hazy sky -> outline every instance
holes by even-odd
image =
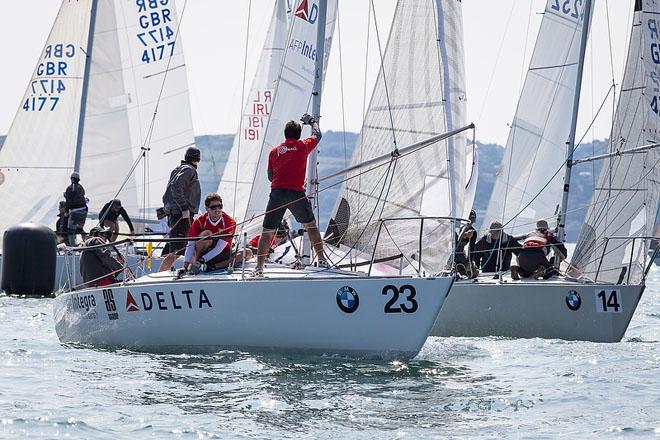
[[[504,144],[537,32],[546,0],[463,0],[468,106],[469,120],[477,123],[477,139]],[[235,132],[241,107],[241,93],[249,0],[176,0],[180,17],[187,2],[182,19],[182,34],[186,57],[195,131],[197,135]],[[339,27],[336,31],[323,100],[323,129],[359,131],[366,79],[367,100],[378,67],[372,26],[370,57],[366,58],[368,0],[340,0]],[[0,15],[0,37],[3,59],[0,86],[0,133],[7,132],[26,87],[60,4],[60,0],[14,0],[3,3],[3,11]],[[615,81],[620,84],[629,31],[633,0],[596,0],[588,61],[585,77],[580,126],[585,127],[600,104],[612,81],[612,71],[606,9],[609,13]],[[246,87],[250,85],[272,10],[273,0],[252,0]],[[396,0],[373,0],[384,45]],[[588,137],[603,138],[608,136],[612,105],[611,101]],[[339,60],[339,37],[341,37],[342,75]],[[343,76],[343,115],[341,85]]]

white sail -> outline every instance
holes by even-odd
[[[568,2],[563,6],[555,0],[548,0],[530,64],[509,134],[502,162],[489,203],[483,224],[487,227],[493,221],[502,221],[508,233],[515,235],[528,233],[539,218],[551,219],[557,214],[563,187],[564,165],[578,70],[584,2]]]
[[[397,5],[383,61],[351,163],[356,164],[439,134],[465,125],[466,104],[463,78],[464,74],[461,3],[456,1],[400,0]],[[399,159],[393,164],[359,175],[355,173],[348,175],[341,192],[329,230],[337,242],[365,252],[373,252],[377,221],[381,218],[424,216],[446,216],[464,213],[464,198],[467,148],[464,136],[457,136]],[[388,232],[381,235],[377,251],[379,257],[390,257],[401,253],[408,259],[419,247],[420,221],[414,220],[387,223]],[[427,247],[424,254],[425,266],[438,271],[448,259],[450,249],[451,223],[426,220],[423,233]],[[452,167],[448,167],[448,152],[453,151]]]
[[[0,195],[6,204],[0,223],[0,231],[21,221],[54,224],[58,206],[75,165],[77,140],[81,131],[80,172],[91,212],[96,212],[117,193],[144,146],[149,148],[147,159],[137,167],[119,195],[128,212],[135,217],[155,217],[155,208],[159,206],[170,172],[184,155],[180,150],[194,143],[185,67],[173,0],[162,0],[154,3],[125,0],[82,0],[76,2],[64,1],[0,154]],[[85,100],[83,91],[85,81],[88,86]],[[85,67],[87,57],[89,61],[87,80]],[[153,114],[158,111],[152,128]]]
[[[259,224],[267,203],[270,186],[266,171],[269,150],[283,140],[283,129],[287,121],[298,118],[310,109],[312,88],[314,82],[318,3],[306,0],[296,1],[293,8],[289,8],[290,1],[278,0],[264,45],[256,74],[241,117],[241,123],[221,179],[218,192],[222,195],[226,210],[239,221],[255,218],[253,224]],[[328,0],[327,5],[325,52],[326,62],[329,55],[337,12],[337,0]]]
[[[91,0],[82,0],[75,2],[63,1],[52,29],[41,54],[0,153],[0,196],[3,206],[0,218],[0,232],[17,223],[29,221],[50,224],[55,224],[58,200],[63,199],[63,191],[69,183],[69,176],[73,169],[77,137],[85,62],[84,49],[87,45]]]
[[[149,148],[145,158],[135,170],[119,195],[123,205],[130,214],[144,218],[155,218],[155,209],[163,204],[161,198],[171,171],[182,159],[185,148],[194,144],[194,140],[183,49],[174,1],[164,0],[152,3],[123,0],[99,0],[95,27],[81,158],[81,177],[90,201],[90,211],[98,212],[105,203],[114,197],[144,147]]]
[[[656,148],[641,153],[620,155],[603,160],[601,170],[590,206],[577,243],[572,263],[577,273],[593,278],[598,270],[598,281],[638,284],[642,281],[649,242],[611,239],[605,249],[606,237],[653,236],[654,221],[660,197],[660,151]],[[655,0],[644,0],[636,3],[627,62],[608,150],[612,152],[626,150],[660,141],[660,57],[658,50],[660,42],[660,6]]]

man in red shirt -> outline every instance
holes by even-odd
[[[289,121],[284,128],[285,141],[271,149],[268,162],[268,177],[271,182],[271,191],[263,223],[263,230],[258,242],[257,265],[253,273],[255,277],[263,276],[263,268],[269,249],[271,240],[282,220],[287,209],[291,212],[298,222],[302,223],[309,235],[310,241],[318,259],[318,267],[329,267],[323,249],[323,242],[316,222],[311,204],[305,193],[304,185],[306,174],[307,158],[310,152],[316,147],[322,136],[317,121],[308,114],[304,114],[300,120],[304,123],[312,126],[312,136],[301,141],[301,125],[294,121]]]
[[[211,193],[206,196],[205,201],[206,212],[194,220],[188,233],[188,237],[209,237],[202,240],[188,241],[185,252],[184,263],[184,269],[194,273],[207,270],[216,270],[242,263],[242,253],[236,253],[232,260],[231,246],[236,227],[234,219],[222,211],[223,204],[222,199],[217,193]],[[248,248],[246,255],[246,259],[252,258],[252,253]],[[228,235],[225,237],[216,237],[220,235]]]

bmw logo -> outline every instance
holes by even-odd
[[[581,306],[581,298],[577,291],[572,290],[567,293],[565,300],[567,307],[573,311],[577,311]]]
[[[359,298],[357,293],[351,286],[345,286],[340,288],[337,292],[336,297],[336,301],[338,306],[343,312],[348,313],[352,313],[358,308],[359,304]]]

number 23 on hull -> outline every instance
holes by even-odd
[[[346,354],[360,357],[405,358],[415,356],[422,347],[453,282],[450,277],[432,278],[366,278],[331,276],[324,278],[242,280],[232,279],[170,281],[163,283],[136,282],[104,289],[91,289],[59,295],[55,301],[56,330],[61,342],[75,342],[99,346],[118,346],[150,351],[195,351],[218,347],[287,352]]]

